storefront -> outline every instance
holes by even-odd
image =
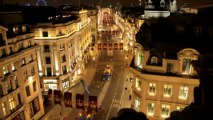
[[[44,84],[44,91],[48,91],[50,89],[54,89],[52,90],[57,89],[58,89],[58,87],[57,80],[55,79],[45,79],[47,80],[43,80]]]

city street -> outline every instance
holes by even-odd
[[[130,58],[126,59],[127,54],[123,50],[117,49],[116,50],[112,49],[109,51],[109,45],[107,49],[103,49],[99,50],[97,48],[97,43],[95,47],[96,54],[93,59],[90,59],[84,70],[80,79],[83,79],[88,87],[89,93],[90,95],[99,97],[98,98],[98,106],[99,110],[98,111],[94,116],[93,120],[107,120],[116,115],[119,110],[120,109],[124,107],[129,107],[131,106],[131,102],[128,96],[132,93],[129,91],[125,90],[125,87],[128,87],[128,85],[131,86],[130,83],[125,82],[126,78],[128,78],[127,69],[127,61],[128,63],[132,62]],[[119,40],[117,40],[118,36],[113,36],[110,34],[102,34],[100,33],[99,39],[99,43],[107,43],[107,44],[115,42],[119,42]],[[113,66],[112,73],[112,78],[109,80],[105,81],[102,77],[103,72],[106,65],[110,65]],[[75,97],[76,93],[83,94],[87,95],[85,90],[81,84],[78,84],[74,86],[69,90],[70,93],[71,91],[74,96],[73,100]],[[79,117],[78,113],[81,111],[73,107],[73,109],[71,113],[67,118],[67,120],[69,119],[74,120]],[[75,107],[75,100],[73,104]],[[109,53],[107,52],[110,52],[110,56]],[[106,27],[109,28],[111,27]],[[131,88],[130,86],[129,89]]]

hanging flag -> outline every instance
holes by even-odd
[[[55,104],[61,104],[60,100],[61,96],[61,91],[59,90],[54,90],[54,100]]]
[[[97,112],[97,96],[89,96],[89,109],[90,109],[92,113]]]
[[[64,95],[64,102],[66,107],[72,107],[72,93],[68,92],[65,92]]]
[[[76,108],[79,109],[84,109],[84,95],[82,94],[76,94]]]
[[[47,101],[48,99],[48,104],[51,104],[52,100],[52,89],[49,89],[48,92]]]

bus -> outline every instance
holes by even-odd
[[[105,80],[110,80],[112,77],[112,66],[108,65],[107,65],[104,70],[102,75],[102,79]]]

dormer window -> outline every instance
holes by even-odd
[[[151,64],[154,65],[158,64],[158,58],[155,56],[154,55],[151,59]]]
[[[18,34],[18,27],[13,27],[13,30],[14,34]]]
[[[26,26],[22,26],[22,32],[25,33],[26,31]]]

